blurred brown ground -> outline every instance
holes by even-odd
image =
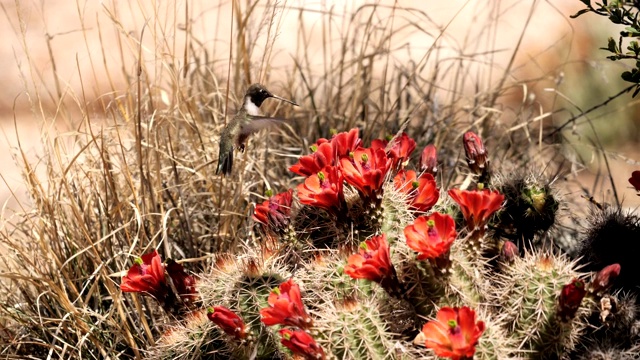
[[[17,135],[23,149],[34,162],[42,150],[42,131],[51,129],[54,123],[58,131],[69,131],[69,123],[78,124],[82,120],[79,110],[63,114],[58,112],[48,93],[56,93],[55,76],[68,103],[80,102],[92,110],[100,109],[99,101],[115,96],[103,69],[102,49],[106,50],[106,65],[112,76],[112,84],[118,91],[125,92],[128,87],[122,72],[134,73],[134,44],[116,42],[118,31],[140,34],[144,20],[153,14],[151,2],[101,1],[50,0],[45,2],[1,0],[5,20],[0,22],[0,33],[4,34],[0,47],[1,82],[0,97],[0,173],[6,183],[0,183],[0,204],[16,210],[18,203],[28,204],[25,185],[13,157],[17,152]],[[597,73],[610,66],[619,74],[622,65],[611,65],[597,49],[605,44],[604,39],[615,34],[615,29],[606,26],[606,19],[590,15],[572,21],[567,17],[583,7],[579,0],[537,2],[521,48],[515,60],[514,78],[548,77],[550,84],[563,73],[566,93],[573,85],[588,93],[590,87],[581,82],[586,73]],[[490,2],[500,16],[495,22],[495,48],[505,49],[496,53],[493,68],[497,76],[508,63],[534,1],[512,1]],[[228,52],[228,41],[213,39],[228,39],[230,2],[189,1],[193,17],[194,34],[224,58]],[[479,6],[477,2],[460,0],[441,1],[430,0],[411,3],[425,12],[443,26],[453,19],[444,42],[453,42],[475,32],[473,19]],[[637,138],[612,139],[606,142],[607,150],[624,155],[627,159],[612,160],[612,167],[619,193],[628,206],[637,206],[640,200],[626,183],[632,170],[640,168],[634,161],[640,158]],[[296,53],[295,42],[298,10],[290,9],[282,13],[272,66],[283,71],[292,66],[291,55]],[[335,12],[352,11],[365,1],[355,1],[346,7],[341,1],[306,1],[304,21],[313,27],[322,15],[316,11],[333,7]],[[183,26],[184,2],[167,2],[160,7],[157,17]],[[582,97],[583,109],[602,101],[623,87],[619,81],[608,84],[605,80],[599,84],[605,88],[603,93]],[[154,38],[158,38],[157,27],[149,23],[144,43],[146,56],[167,59],[168,54],[154,54]],[[410,34],[406,40],[420,57],[433,40]],[[549,93],[543,91],[542,86],[529,89],[545,110],[550,112]],[[518,107],[522,100],[522,93],[515,93],[500,99],[505,109]],[[182,56],[183,33],[176,31],[175,36],[166,38],[169,43],[173,42],[177,59]],[[616,125],[625,134],[636,134],[637,122]],[[610,187],[605,186],[595,192],[596,199],[610,196]],[[310,41],[310,52],[322,46],[321,34]],[[116,12],[121,28],[117,30],[107,12]],[[594,175],[585,173],[581,177],[588,188],[592,184]],[[55,64],[55,75],[46,40],[48,35]],[[123,64],[120,55],[120,45],[129,55]],[[609,105],[613,107],[632,101],[629,94],[626,99]],[[92,121],[100,121],[100,113],[91,113]],[[39,108],[36,93],[42,98],[43,107]],[[299,6],[297,2],[289,2],[287,6]],[[396,19],[398,28],[403,20]],[[102,46],[98,29],[102,32]],[[382,4],[394,4],[385,0]]]

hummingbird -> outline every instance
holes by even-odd
[[[298,106],[295,102],[275,95],[268,91],[265,86],[256,83],[249,87],[244,96],[242,106],[231,120],[222,131],[219,143],[220,144],[218,165],[216,174],[222,172],[225,176],[231,173],[233,162],[233,154],[234,148],[238,148],[242,152],[244,151],[247,138],[252,134],[270,125],[282,123],[283,119],[260,116],[259,108],[266,99],[272,98]]]

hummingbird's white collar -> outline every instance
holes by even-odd
[[[245,99],[245,103],[244,105],[245,109],[249,115],[254,116],[258,116],[260,115],[259,111],[259,107],[254,104],[251,100],[251,98],[247,96]]]

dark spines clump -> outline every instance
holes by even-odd
[[[505,203],[502,210],[498,213],[497,234],[516,243],[521,252],[527,248],[531,248],[535,236],[547,232],[556,222],[557,212],[560,204],[554,195],[550,185],[539,181],[532,177],[516,176],[512,179],[508,179],[498,188],[505,197]]]
[[[640,218],[636,215],[627,213],[618,208],[607,208],[603,210],[595,209],[589,220],[589,224],[581,241],[579,253],[580,261],[586,271],[598,271],[606,266],[616,263],[620,264],[621,270],[613,286],[613,290],[620,289],[630,292],[636,295],[640,294],[640,245]]]

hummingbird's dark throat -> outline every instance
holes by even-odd
[[[250,95],[250,100],[258,109],[267,98],[272,97],[272,95],[267,92],[256,92],[248,95]]]

